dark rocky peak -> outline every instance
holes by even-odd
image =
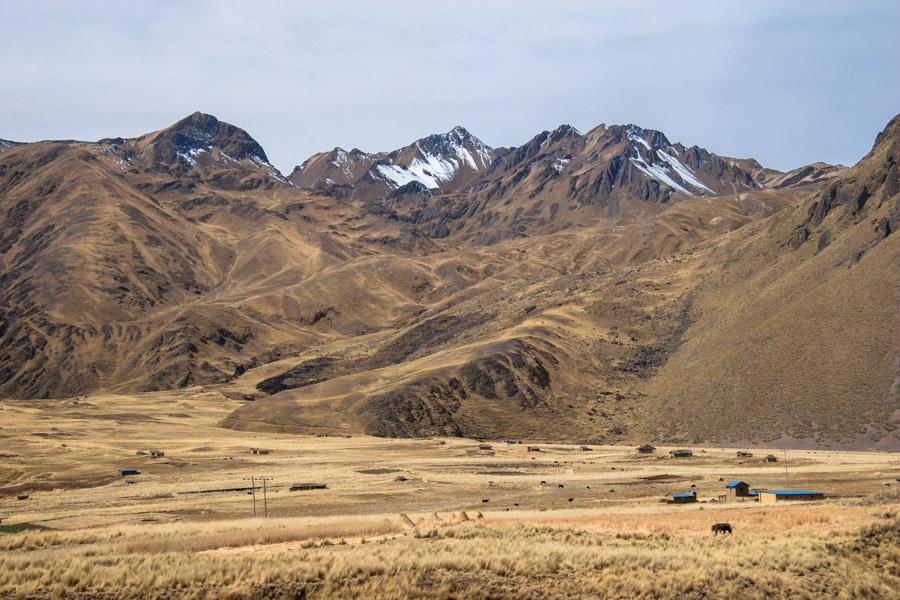
[[[198,154],[215,148],[227,157],[236,160],[249,159],[268,164],[268,159],[263,149],[246,131],[228,123],[220,121],[212,115],[196,112],[165,129],[152,135],[153,156],[154,160],[163,163],[173,163],[180,159],[192,164]]]
[[[457,126],[445,133],[433,134],[415,142],[414,146],[424,157],[435,156],[454,161],[461,161],[461,165],[465,165],[474,170],[480,170],[490,165],[494,155],[492,148],[488,146],[461,126]],[[401,150],[391,154],[401,153]]]
[[[558,127],[549,133],[548,139],[550,144],[556,144],[566,140],[579,139],[583,137],[581,133],[574,127],[568,124],[563,124]]]
[[[454,145],[462,145],[471,143],[482,144],[481,141],[462,126],[456,126],[448,132],[433,134],[417,141],[421,145],[447,146]]]
[[[881,132],[877,135],[871,151],[856,164],[859,165],[877,158],[879,154],[884,153],[884,158],[892,165],[897,163],[897,160],[900,155],[900,113],[892,118]]]
[[[608,131],[619,140],[623,139],[627,139],[631,145],[637,144],[646,148],[656,150],[662,149],[667,151],[672,148],[672,144],[661,131],[650,129],[645,129],[633,124],[629,124],[624,126],[616,125],[611,126]]]
[[[553,130],[546,130],[538,134],[523,145],[510,151],[505,157],[500,166],[507,169],[511,168],[536,157],[558,151],[566,153],[572,150],[575,143],[583,143],[584,138],[578,130],[570,125],[562,125]]]
[[[330,162],[335,166],[345,169],[351,169],[355,164],[361,160],[368,160],[370,155],[356,148],[348,151],[340,147],[335,147],[329,154]],[[304,165],[310,161],[308,159]]]

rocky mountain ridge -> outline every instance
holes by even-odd
[[[0,394],[50,399],[100,390],[132,393],[199,385],[255,399],[224,422],[228,427],[416,436],[436,433],[609,441],[630,439],[751,441],[781,436],[807,443],[893,447],[900,443],[891,430],[896,403],[896,287],[887,286],[897,262],[897,120],[892,121],[865,159],[850,169],[818,165],[782,175],[750,159],[734,159],[671,142],[662,133],[633,126],[600,126],[584,134],[567,125],[540,133],[518,148],[483,148],[461,127],[377,157],[357,151],[324,155],[302,168],[312,187],[281,177],[249,133],[198,112],[166,129],[135,138],[11,144],[0,155]],[[417,178],[406,182],[372,175],[380,166]],[[816,357],[797,348],[832,348]]]

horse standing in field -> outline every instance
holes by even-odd
[[[727,534],[733,534],[732,526],[728,523],[717,523],[712,525],[711,530],[715,537],[718,533]]]

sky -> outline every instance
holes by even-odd
[[[451,2],[407,1],[151,1],[133,2],[0,0],[0,137],[20,141],[130,137],[165,127],[198,109],[247,130],[265,149],[272,163],[287,173],[311,154],[338,146],[373,151],[396,149],[426,135],[462,125],[490,146],[519,146],[538,133],[568,123],[585,132],[601,123],[632,123],[662,131],[673,141],[699,145],[722,155],[756,158],[765,165],[784,170],[819,160],[852,165],[870,149],[876,135],[900,109],[900,1],[607,1],[455,0]]]

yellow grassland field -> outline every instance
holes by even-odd
[[[393,439],[256,433],[222,428],[219,422],[241,405],[214,390],[194,389],[175,392],[38,401],[0,400],[0,598],[316,598],[320,597],[459,598],[626,598],[789,597],[898,598],[900,578],[900,454],[883,452],[788,451],[778,449],[693,447],[693,458],[671,458],[665,445],[648,455],[637,454],[633,446],[589,446],[529,440]],[[757,488],[802,488],[825,492],[824,501],[772,503],[726,500],[725,483],[738,478]],[[668,493],[689,491],[695,485],[699,502],[676,506],[663,501]],[[709,527],[722,521],[732,525],[733,534],[713,536]],[[290,490],[297,483],[326,484],[325,489]],[[753,457],[737,457],[737,450],[751,450]],[[138,474],[122,476],[120,469],[136,469]]]

